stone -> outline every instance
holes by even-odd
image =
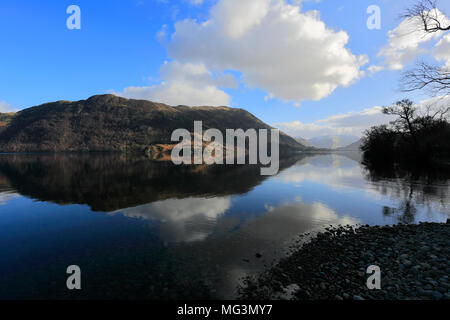
[[[443,296],[439,291],[434,291],[433,290],[432,295],[434,298],[434,299],[439,300],[440,300],[444,297]]]

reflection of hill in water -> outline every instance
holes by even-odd
[[[358,163],[361,163],[362,161],[362,153],[358,151],[338,151],[340,152],[335,152],[333,153],[350,159]]]
[[[234,197],[230,195],[246,193],[265,180],[257,166],[174,166],[170,163],[152,162],[144,158],[128,158],[110,154],[74,155],[0,155],[0,204],[16,194],[1,191],[10,190],[32,198],[59,203],[87,204],[95,210],[110,211],[107,215],[93,215],[85,208],[76,216],[87,222],[94,216],[100,228],[87,228],[55,205],[45,208],[55,215],[39,215],[39,233],[49,230],[44,242],[33,234],[27,239],[37,250],[31,250],[25,245],[22,234],[8,230],[15,238],[10,241],[21,246],[7,245],[9,252],[21,254],[20,246],[28,249],[11,269],[27,269],[20,277],[7,277],[12,281],[0,288],[0,297],[12,291],[27,297],[35,297],[45,291],[47,298],[70,298],[69,293],[60,283],[66,283],[63,272],[59,281],[49,285],[48,279],[67,267],[67,261],[75,261],[82,266],[91,289],[77,293],[77,298],[92,299],[149,299],[182,299],[188,296],[194,299],[216,298],[230,299],[235,297],[236,286],[242,277],[260,272],[265,266],[282,257],[301,233],[318,231],[327,225],[366,223],[368,215],[384,216],[373,221],[382,223],[385,216],[391,221],[410,222],[426,207],[440,207],[431,211],[448,211],[449,184],[447,179],[435,184],[433,177],[426,181],[402,175],[398,172],[362,171],[361,165],[339,153],[305,155],[282,160],[280,167],[283,171],[263,187],[255,190],[247,197]],[[54,223],[54,216],[63,217],[71,227],[55,232],[47,228]],[[52,261],[50,268],[35,267],[36,272],[30,272],[28,260],[32,263]],[[385,195],[396,201],[378,200],[380,195]],[[34,290],[30,290],[30,282],[40,281]],[[2,250],[4,261],[12,259]],[[367,215],[361,214],[365,209],[369,209]],[[32,222],[27,228],[34,228]]]
[[[321,168],[336,168],[334,169],[343,168],[351,168],[359,165],[361,157],[359,152],[341,152],[339,153],[324,153],[319,155],[315,154],[302,160],[302,164],[309,164],[316,167]]]
[[[260,175],[260,168],[256,166],[235,166],[223,165],[209,166],[205,165],[177,166],[167,162],[154,162],[142,157],[128,158],[124,155],[110,154],[5,154],[0,156],[0,191],[13,190],[23,195],[43,201],[48,201],[64,204],[87,204],[95,211],[111,211],[140,205],[171,198],[204,197],[221,196],[246,193],[267,178]],[[299,157],[292,157],[280,161],[280,170],[294,164]]]

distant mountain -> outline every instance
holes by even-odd
[[[362,143],[362,139],[359,139],[359,140],[351,144],[341,148],[338,148],[338,150],[347,151],[360,151],[360,148]]]
[[[294,139],[296,140],[296,141],[301,144],[305,146],[306,147],[313,147],[313,145],[306,139],[299,137]]]
[[[353,143],[359,139],[358,137],[350,135],[336,135],[334,136],[324,136],[316,137],[306,140],[313,146],[319,148],[336,149],[347,146],[348,145]]]
[[[175,129],[183,128],[193,132],[194,121],[203,121],[203,129],[216,128],[224,133],[226,129],[268,129],[272,128],[245,110],[226,107],[195,107],[179,106],[175,107],[149,101],[128,99],[123,98],[112,95],[98,95],[88,99],[74,102],[62,101],[48,103],[20,111],[15,114],[0,114],[0,152],[51,152],[74,151],[109,151],[130,152],[147,150],[150,146],[170,144],[175,144],[171,140],[172,133]],[[304,150],[306,147],[284,133],[280,133],[280,151],[291,151]]]

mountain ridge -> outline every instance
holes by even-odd
[[[351,135],[326,135],[324,136],[320,136],[314,137],[307,139],[300,137],[296,137],[296,140],[306,146],[322,149],[326,149],[337,150],[352,144],[358,141],[359,137]]]
[[[348,145],[344,147],[339,148],[336,150],[345,151],[360,151],[361,149],[362,142],[362,138],[357,141],[353,142],[353,143]]]
[[[176,144],[170,140],[172,132],[176,129],[183,128],[193,133],[194,121],[202,121],[204,130],[211,128],[216,128],[223,132],[227,129],[274,129],[249,112],[241,108],[198,106],[200,107],[175,106],[144,100],[127,99],[113,95],[94,95],[86,100],[74,101],[68,101],[62,100],[43,104],[22,110],[12,115],[0,114],[0,122],[4,124],[0,129],[0,152],[81,152],[106,151],[129,152],[143,151],[150,146],[160,144]],[[300,151],[307,148],[289,136],[280,131],[280,150],[285,152],[292,151]]]

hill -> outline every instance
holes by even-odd
[[[351,144],[341,148],[336,149],[338,150],[345,151],[360,151],[361,149],[362,141],[360,138],[359,140]]]
[[[355,136],[349,135],[335,135],[333,136],[324,136],[316,137],[309,139],[308,140],[311,145],[318,148],[334,149],[338,149],[339,148],[344,147],[358,140],[359,138]]]
[[[15,114],[13,113],[0,113],[0,133],[4,130],[13,118]]]
[[[203,121],[203,129],[216,128],[224,133],[226,129],[271,129],[271,127],[243,109],[224,107],[195,107],[179,106],[175,107],[149,101],[128,99],[111,95],[98,95],[85,100],[72,102],[68,101],[53,102],[22,110],[13,115],[0,114],[0,119],[4,119],[3,126],[0,130],[0,152],[67,152],[84,151],[88,152],[99,151],[133,152],[146,150],[149,146],[171,144],[171,134],[175,129],[183,128],[193,132],[194,121]],[[305,147],[286,134],[280,132],[280,151],[284,152],[304,150]]]
[[[309,140],[299,137],[298,137],[294,139],[296,140],[296,141],[301,144],[307,147],[314,147],[309,141]]]

